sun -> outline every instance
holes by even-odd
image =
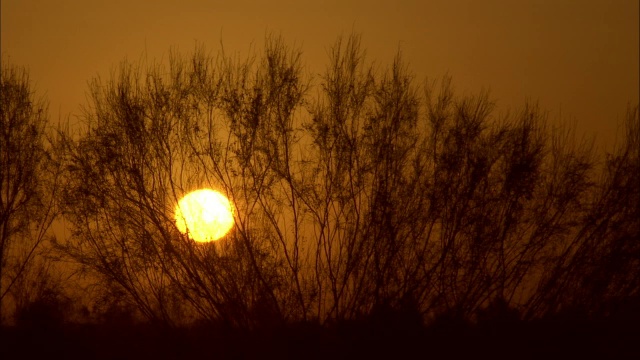
[[[188,237],[197,242],[208,242],[220,239],[233,227],[234,222],[232,208],[229,199],[219,192],[209,189],[201,189],[189,193],[182,198],[176,206],[175,215],[176,224],[179,231],[188,235]]]

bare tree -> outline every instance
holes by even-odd
[[[59,158],[66,166],[63,204],[75,233],[61,248],[151,320],[171,324],[192,319],[219,321],[245,327],[299,320],[340,321],[391,311],[408,312],[424,318],[444,313],[471,320],[484,308],[515,308],[526,317],[541,316],[575,300],[589,287],[574,288],[574,277],[584,279],[631,251],[637,234],[633,197],[621,201],[621,192],[634,190],[630,169],[637,164],[637,135],[631,135],[622,152],[609,160],[604,181],[597,178],[593,153],[588,143],[578,143],[566,132],[548,127],[544,113],[534,103],[513,114],[496,115],[488,93],[464,97],[455,96],[450,79],[417,85],[399,54],[389,68],[377,69],[367,62],[358,35],[337,42],[331,50],[327,69],[317,80],[304,74],[300,51],[287,48],[280,39],[268,38],[262,53],[242,60],[222,52],[213,58],[199,48],[188,59],[173,53],[169,65],[123,63],[109,80],[95,79],[90,86],[90,103],[85,109],[85,129],[75,137],[67,136]],[[209,186],[224,192],[234,203],[235,228],[222,240],[205,246],[196,244],[178,231],[173,220],[176,201],[190,190]],[[603,282],[615,296],[626,297],[638,293],[632,278],[619,276],[638,265],[626,256],[623,266],[604,273]]]
[[[18,284],[24,283],[22,277],[27,273],[56,215],[55,198],[58,185],[58,172],[51,160],[51,146],[47,137],[47,108],[44,100],[37,98],[31,87],[27,71],[4,61],[2,68],[0,91],[1,115],[2,122],[0,138],[0,299],[0,321],[4,320],[5,300]]]
[[[296,245],[285,241],[286,234],[272,231],[281,230],[278,210],[266,213],[282,195],[272,189],[291,180],[290,164],[293,114],[301,102],[305,86],[301,81],[298,54],[284,48],[279,40],[267,43],[264,58],[255,66],[253,57],[244,63],[223,55],[215,60],[198,50],[189,61],[173,56],[169,70],[157,65],[144,69],[127,64],[122,64],[117,77],[104,84],[99,78],[91,84],[92,104],[86,111],[86,132],[76,140],[67,138],[65,156],[68,170],[64,198],[67,217],[77,231],[73,240],[63,246],[68,254],[109,282],[122,287],[146,318],[171,323],[178,318],[171,307],[172,299],[181,300],[176,306],[191,315],[249,326],[255,311],[267,317],[284,318],[304,304],[300,299],[302,286],[296,277],[298,266]],[[184,193],[200,187],[214,187],[227,194],[234,201],[236,226],[223,242],[200,247],[176,230],[173,217],[176,202]],[[298,213],[293,199],[293,214]],[[284,307],[291,302],[299,305]]]
[[[640,298],[640,255],[638,246],[640,237],[640,180],[638,176],[640,168],[640,136],[638,112],[637,107],[628,110],[624,125],[623,141],[618,144],[613,154],[607,154],[601,176],[593,184],[593,191],[580,199],[579,207],[571,210],[575,226],[568,239],[559,250],[558,257],[547,270],[539,289],[531,304],[537,314],[552,314],[568,308],[587,316],[606,316],[616,312],[634,310],[637,314]],[[586,184],[574,175],[567,189],[578,193]],[[584,169],[586,164],[577,165]]]

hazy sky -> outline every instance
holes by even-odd
[[[1,45],[3,58],[28,67],[38,91],[47,95],[55,120],[59,114],[77,113],[77,105],[85,100],[86,82],[96,74],[108,75],[111,68],[125,58],[136,60],[146,51],[149,57],[165,57],[172,46],[189,53],[197,41],[205,44],[210,51],[217,51],[221,37],[226,50],[246,54],[251,43],[261,44],[266,32],[281,34],[288,43],[301,45],[306,63],[314,74],[320,72],[326,63],[328,49],[340,34],[361,33],[369,58],[380,64],[388,63],[399,47],[420,82],[425,76],[440,77],[447,73],[452,76],[457,93],[470,94],[487,87],[501,110],[520,107],[527,98],[539,101],[552,120],[561,112],[564,118],[575,120],[579,131],[598,136],[601,143],[609,144],[613,141],[617,121],[622,120],[628,103],[637,104],[639,96],[639,0],[535,0],[315,1],[274,0],[262,1],[194,1],[172,0],[150,1],[114,0],[102,1],[70,0],[3,0],[1,4]]]

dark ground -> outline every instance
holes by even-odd
[[[408,358],[441,359],[466,359],[471,357],[515,359],[570,359],[579,358],[600,359],[640,359],[640,328],[634,319],[622,318],[585,321],[579,318],[559,318],[531,322],[513,321],[487,321],[473,325],[451,320],[441,320],[427,327],[417,323],[398,322],[391,318],[381,321],[357,321],[323,327],[310,323],[246,330],[207,326],[173,329],[141,324],[134,325],[112,324],[88,325],[48,322],[33,323],[0,329],[0,359],[7,359],[225,359],[385,359]]]

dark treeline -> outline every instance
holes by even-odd
[[[167,65],[123,62],[107,79],[92,79],[79,124],[47,130],[46,105],[36,101],[25,72],[12,65],[2,64],[2,127],[0,205],[2,322],[29,329],[67,324],[66,332],[89,337],[79,328],[113,334],[110,329],[157,329],[146,341],[162,342],[165,330],[191,347],[210,333],[221,349],[241,342],[239,333],[255,339],[254,344],[294,349],[306,340],[354,349],[362,341],[396,339],[404,351],[446,349],[439,340],[449,334],[478,350],[497,338],[506,339],[494,348],[534,350],[545,332],[585,333],[587,338],[636,336],[624,327],[640,320],[640,124],[637,105],[627,111],[623,134],[612,153],[598,154],[590,142],[579,140],[569,127],[547,121],[544,111],[532,102],[509,114],[497,114],[488,93],[462,97],[454,92],[450,79],[417,81],[399,56],[385,69],[371,66],[357,36],[335,42],[324,74],[308,76],[299,51],[270,36],[260,54],[243,59],[221,52],[213,57],[200,48],[188,56],[173,53]],[[205,187],[218,189],[234,202],[236,224],[228,235],[215,243],[197,244],[175,229],[174,206],[186,192]],[[64,219],[69,237],[47,237],[54,218]],[[297,346],[281,339],[300,339]],[[594,323],[602,325],[593,331],[585,330]]]

